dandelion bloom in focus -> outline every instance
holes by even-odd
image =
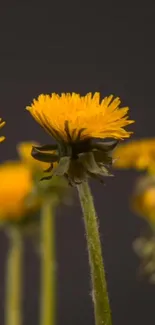
[[[39,160],[52,163],[58,162],[57,167],[53,169],[53,174],[58,175],[63,175],[68,178],[70,183],[79,183],[84,180],[89,176],[100,178],[100,176],[107,176],[109,173],[107,169],[112,163],[111,153],[116,145],[118,140],[130,137],[131,133],[123,128],[135,121],[128,120],[128,107],[119,108],[120,98],[113,99],[112,95],[101,100],[99,92],[93,95],[89,92],[85,97],[75,93],[70,93],[58,95],[54,93],[50,95],[41,95],[33,101],[32,105],[27,107],[27,109],[38,123],[47,131],[49,135],[55,139],[57,143],[54,145],[47,145],[40,147],[34,147],[32,151],[32,156]],[[112,139],[112,141],[107,143],[105,139]],[[52,150],[56,150],[53,155]]]
[[[5,121],[2,121],[1,117],[0,120],[0,128],[1,128],[5,125]],[[4,136],[0,136],[0,142],[2,142],[6,139],[5,138]]]
[[[155,167],[155,139],[149,138],[151,139],[141,139],[136,141],[132,141],[126,144],[120,145],[118,146],[114,152],[113,157],[114,158],[116,158],[114,165],[117,168],[134,168],[140,170],[144,170],[151,169]]]
[[[34,201],[29,204],[25,201],[27,197],[33,188],[33,182],[31,172],[25,165],[19,162],[8,162],[0,165],[0,177],[1,181],[0,192],[0,221],[16,221],[20,220],[24,216],[36,210],[38,206],[38,201]]]

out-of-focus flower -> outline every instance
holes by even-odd
[[[71,198],[69,201],[68,189],[68,185],[66,180],[59,177],[54,177],[48,182],[44,182],[40,181],[40,178],[43,177],[44,173],[43,169],[49,167],[49,164],[35,160],[31,155],[31,149],[34,142],[25,142],[18,145],[18,150],[21,160],[22,161],[9,161],[4,163],[0,165],[0,176],[1,180],[0,193],[0,223],[3,224],[9,223],[10,224],[14,223],[23,226],[36,225],[37,225],[39,219],[36,213],[41,207],[44,202],[44,200],[48,200],[56,204],[63,203],[71,204]]]
[[[39,144],[35,142],[22,142],[17,145],[17,151],[22,162],[28,166],[33,169],[38,170],[38,169],[43,171],[48,169],[50,165],[49,164],[49,163],[39,161],[33,158],[31,154],[32,148],[34,146],[39,146]]]
[[[155,176],[151,175],[152,176],[145,176],[140,178],[137,182],[135,187],[134,192],[132,196],[132,203],[131,203],[133,211],[148,220],[148,222],[155,223]]]
[[[139,275],[148,277],[148,278],[151,283],[155,283],[155,141],[154,137],[149,139],[143,139],[132,141],[128,143],[123,145],[119,145],[113,153],[114,167],[122,169],[127,169],[131,168],[139,170],[139,171],[144,170],[150,172],[144,176],[140,177],[136,182],[133,193],[131,199],[131,207],[133,211],[138,215],[142,217],[147,221],[149,228],[148,227],[149,233],[139,237],[134,240],[133,245],[134,250],[140,259]]]
[[[42,255],[41,264],[41,291],[40,314],[40,320],[41,324],[45,323],[50,325],[55,323],[55,280],[56,282],[55,273],[55,267],[56,263],[55,258],[55,208],[62,203],[70,204],[72,197],[68,190],[68,184],[65,178],[56,177],[50,178],[48,182],[42,181],[43,173],[46,169],[46,172],[51,169],[51,164],[34,159],[31,155],[32,147],[35,146],[40,146],[33,142],[23,142],[18,144],[17,149],[21,160],[29,169],[33,178],[33,189],[27,197],[27,202],[31,203],[35,201],[39,198],[41,199],[41,205],[40,218],[38,217],[40,228],[36,227],[35,231],[39,229],[41,244],[41,257]],[[52,167],[54,168],[56,163],[53,163]],[[53,155],[54,151],[51,152]],[[39,224],[37,222],[36,226]]]
[[[119,108],[120,102],[119,97],[113,100],[113,96],[105,97],[101,102],[99,93],[92,94],[90,93],[85,96],[80,97],[80,95],[75,93],[64,93],[60,96],[56,94],[46,95],[40,95],[37,100],[33,101],[32,105],[27,108],[36,121],[56,140],[57,144],[55,145],[39,147],[33,147],[32,156],[39,160],[49,162],[53,165],[53,162],[58,162],[57,167],[53,169],[53,174],[58,175],[63,175],[68,178],[71,184],[81,183],[84,180],[89,176],[97,177],[110,175],[107,169],[112,163],[111,153],[117,143],[118,139],[128,138],[132,134],[123,128],[135,121],[128,120],[127,112],[129,107]],[[113,141],[107,144],[104,140],[111,137]],[[50,152],[55,149],[55,152]]]
[[[6,274],[6,308],[5,315],[7,324],[22,324],[22,318],[21,311],[22,291],[21,274],[22,270],[21,266],[22,258],[22,234],[30,235],[34,238],[39,234],[42,252],[42,269],[41,298],[42,300],[40,305],[43,312],[43,323],[46,318],[49,324],[54,323],[55,315],[55,253],[55,228],[54,223],[55,209],[59,203],[71,203],[68,199],[68,185],[66,180],[58,177],[53,178],[48,182],[41,182],[40,178],[43,173],[43,170],[49,168],[49,164],[35,160],[31,155],[31,149],[34,144],[30,142],[19,143],[17,148],[21,161],[6,162],[0,165],[0,177],[1,181],[0,192],[0,224],[5,227],[10,237],[10,248],[8,255]],[[50,287],[50,294],[48,291]],[[40,209],[40,215],[38,213]]]
[[[1,181],[0,192],[0,220],[3,222],[9,222],[13,221],[17,222],[25,216],[34,212],[38,207],[38,203],[39,203],[38,199],[32,201],[31,204],[27,203],[26,199],[29,194],[33,188],[33,183],[31,171],[23,164],[20,162],[7,162],[0,165],[0,177]]]
[[[33,190],[28,197],[29,201],[33,200],[39,196],[42,200],[49,198],[49,200],[55,200],[55,202],[62,202],[69,203],[70,205],[71,200],[69,200],[68,189],[68,185],[66,181],[66,180],[56,176],[51,179],[51,177],[49,177],[50,182],[43,182],[41,181],[44,175],[45,170],[47,173],[51,171],[51,167],[48,163],[36,160],[31,156],[32,147],[36,145],[36,143],[34,142],[22,142],[18,144],[17,149],[18,152],[21,160],[27,167],[31,172],[31,173],[33,180]],[[55,167],[57,163],[53,163],[53,167]]]
[[[142,276],[146,276],[152,284],[155,284],[155,235],[153,234],[151,235],[150,233],[150,236],[143,236],[138,238],[134,241],[133,246],[135,252],[138,256],[140,259],[139,275]]]
[[[129,143],[117,146],[116,150],[113,153],[113,158],[115,159],[114,166],[114,167],[119,168],[134,168],[140,170],[154,169],[155,171],[155,139],[149,138],[151,139],[142,139],[129,142]]]
[[[2,121],[2,118],[0,118],[0,129],[5,125],[5,121]],[[2,142],[6,139],[5,138],[4,136],[0,136],[0,142]]]

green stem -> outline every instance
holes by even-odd
[[[54,234],[55,234],[54,216],[52,212],[53,208],[48,201],[43,204],[42,208],[41,223],[41,254],[42,252],[41,259],[41,297],[40,310],[41,308],[40,323],[42,325],[55,325],[56,303],[55,298],[56,300],[56,276],[55,271],[56,267],[55,262],[55,238]]]
[[[22,239],[20,231],[16,228],[12,228],[9,230],[10,246],[7,258],[6,282],[6,287],[5,320],[5,324],[8,325],[21,325],[22,323],[22,305],[21,307],[22,301],[22,258],[23,250]]]
[[[95,325],[112,325],[111,315],[108,296],[105,275],[104,267],[102,257],[101,245],[99,235],[98,224],[96,212],[94,206],[93,200],[89,186],[87,182],[84,182],[77,186],[80,200],[83,212],[87,241],[89,258],[92,286],[92,293],[94,306],[95,320]]]

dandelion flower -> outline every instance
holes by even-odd
[[[39,160],[52,163],[58,162],[57,167],[53,169],[53,174],[66,176],[71,184],[77,184],[84,180],[89,176],[97,177],[110,175],[107,169],[112,163],[111,153],[119,139],[129,138],[131,134],[123,128],[135,121],[128,120],[128,107],[119,108],[120,98],[113,99],[112,95],[101,100],[99,92],[93,95],[89,93],[85,96],[80,97],[80,95],[75,93],[70,93],[58,95],[54,93],[50,95],[40,95],[37,100],[34,98],[32,105],[27,107],[27,109],[38,123],[58,142],[54,145],[48,145],[40,147],[33,147],[32,153],[33,157]],[[105,139],[112,139],[112,141],[107,143]],[[55,153],[50,152],[55,149]]]
[[[36,207],[38,207],[38,200],[33,201],[31,204],[27,204],[26,199],[29,194],[33,188],[33,183],[31,171],[23,164],[19,162],[6,162],[0,166],[0,177],[1,181],[0,192],[0,220],[5,222],[10,221],[18,221],[26,215],[36,210]]]
[[[154,166],[155,168],[155,139],[149,138],[151,139],[143,139],[132,141],[126,144],[120,145],[118,146],[114,152],[113,157],[114,158],[116,158],[114,165],[117,168],[134,168],[138,170],[145,170],[150,169]]]
[[[155,176],[153,175],[151,175],[141,177],[140,178],[137,182],[135,188],[132,198],[132,208],[138,215],[142,216],[150,222],[153,223],[151,222],[155,223]]]
[[[90,94],[81,97],[77,94],[64,93],[60,95],[55,94],[47,95],[40,95],[27,109],[38,123],[55,139],[56,144],[39,147],[33,147],[32,152],[32,156],[41,161],[50,162],[52,167],[52,175],[61,176],[65,176],[71,185],[75,185],[78,191],[84,218],[89,255],[93,295],[95,320],[96,324],[102,323],[111,324],[111,317],[103,263],[102,259],[100,239],[99,236],[97,218],[92,196],[87,181],[89,176],[101,179],[101,176],[109,176],[109,168],[112,163],[112,151],[117,144],[118,140],[130,137],[131,132],[126,131],[124,127],[134,122],[127,117],[128,107],[119,108],[120,102],[119,97],[113,100],[113,96],[106,97],[100,102],[100,93]],[[106,142],[107,139],[112,139],[112,142]],[[52,164],[57,163],[55,167]]]

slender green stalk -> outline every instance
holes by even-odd
[[[22,323],[22,264],[23,246],[22,239],[20,231],[16,228],[15,227],[9,229],[10,248],[9,249],[7,258],[6,281],[6,290],[5,313],[5,325],[21,325]]]
[[[55,228],[54,221],[53,206],[47,201],[42,205],[41,226],[41,297],[40,308],[41,312],[40,319],[40,325],[55,325],[56,317],[56,279],[55,268],[56,270],[55,259]]]
[[[94,302],[95,324],[98,325],[112,325],[111,315],[108,296],[107,289],[104,267],[102,257],[101,245],[99,235],[98,224],[96,212],[94,206],[93,200],[89,186],[87,182],[84,182],[77,186],[78,190],[83,213],[86,233],[88,249],[90,268],[91,272],[92,290],[93,304]]]

